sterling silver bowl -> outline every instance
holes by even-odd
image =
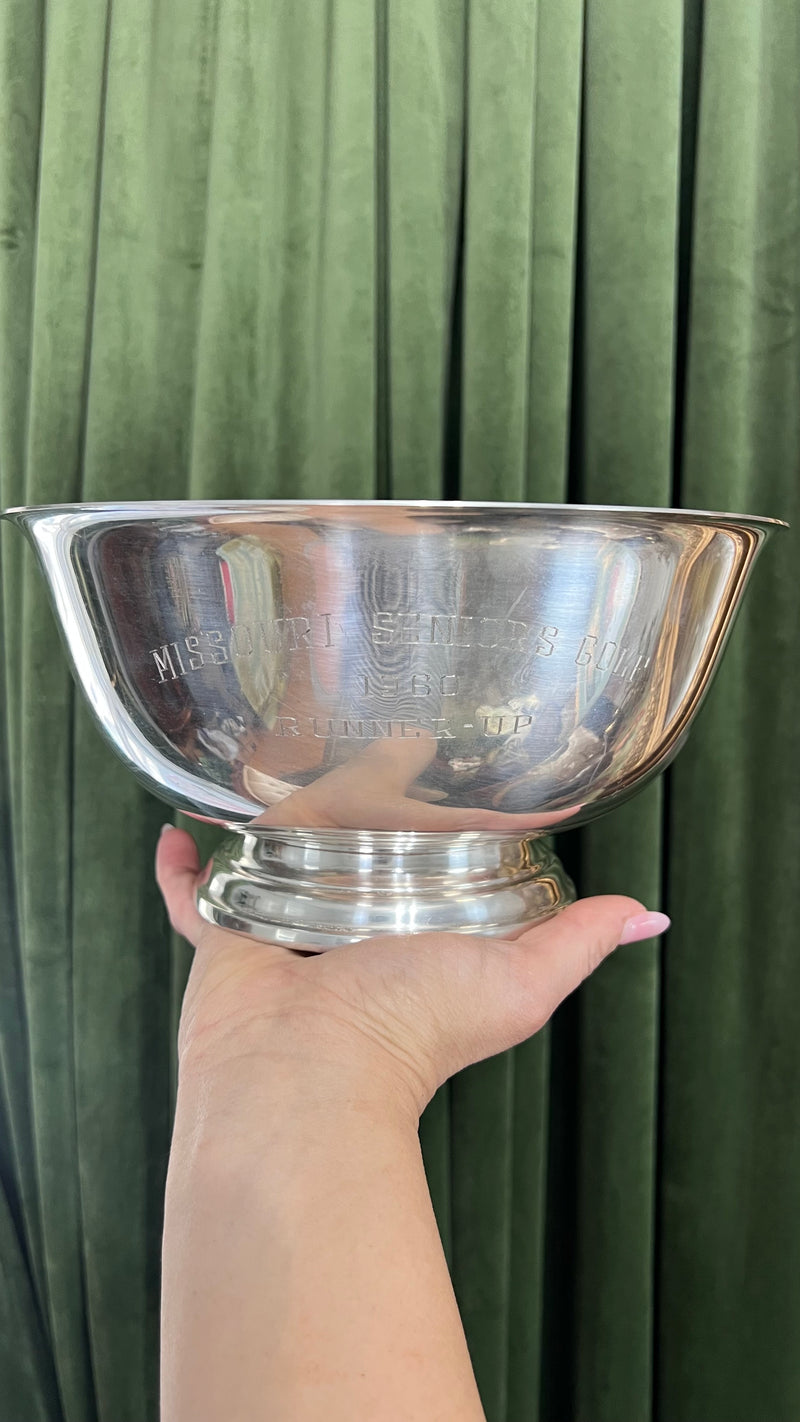
[[[200,912],[210,921],[287,946],[317,950],[377,934],[443,929],[510,937],[569,902],[573,889],[543,836],[560,826],[577,826],[622,802],[666,766],[679,749],[708,688],[757,554],[777,520],[674,510],[548,505],[277,501],[93,504],[8,510],[7,515],[25,530],[41,561],[76,676],[108,740],[141,782],[172,806],[230,829],[198,897]]]

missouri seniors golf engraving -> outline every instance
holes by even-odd
[[[666,765],[680,747],[713,674],[758,551],[776,521],[729,514],[533,505],[188,502],[58,506],[8,512],[26,530],[41,560],[75,671],[105,734],[138,778],[170,804],[229,828],[198,901],[207,919],[288,946],[319,950],[374,934],[437,928],[509,937],[568,902],[573,888],[542,836],[562,825],[579,825],[625,799]]]
[[[419,619],[419,614],[378,614],[368,633],[374,646],[398,645],[424,647],[426,641],[435,646],[492,650],[498,647],[543,658],[573,656],[576,665],[596,665],[599,671],[612,671],[616,675],[635,675],[643,663],[638,650],[591,632],[571,637],[561,635],[559,627],[545,626],[533,632],[523,623],[508,623],[508,640],[488,629],[490,624],[501,627],[497,619],[431,616],[431,636],[422,638],[419,627],[401,624],[398,637],[398,618]],[[315,630],[310,618],[287,617],[268,624],[235,625],[227,629],[199,629],[149,651],[159,681],[172,680],[211,665],[257,656],[262,650],[294,652],[344,646],[348,643],[344,627],[333,627],[329,613],[317,615],[324,618],[324,640],[315,640]],[[408,676],[419,688],[417,694],[427,694],[431,674],[420,665],[416,671],[409,669]],[[398,694],[386,685],[371,688],[365,675],[364,691],[380,695]],[[463,626],[474,621],[480,623],[472,640],[467,640],[471,630]],[[436,628],[448,623],[449,636],[435,636]],[[456,672],[445,674],[444,680],[455,681]]]

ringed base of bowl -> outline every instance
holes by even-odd
[[[575,900],[575,888],[546,840],[497,835],[305,830],[285,831],[251,829],[227,837],[217,849],[207,880],[197,892],[198,910],[208,922],[261,940],[305,952],[319,952],[375,936],[430,932],[454,932],[512,939]]]

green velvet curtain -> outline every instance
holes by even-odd
[[[796,0],[1,0],[0,17],[0,476],[3,504],[199,496],[452,497],[727,507],[800,520],[800,10]],[[622,810],[561,846],[584,891],[624,890],[674,915],[666,943],[622,949],[536,1040],[451,1082],[422,1122],[429,1176],[489,1422],[795,1422],[800,1414],[800,873],[798,642],[800,584],[792,535],[781,534],[764,554],[716,685],[672,774]],[[174,1029],[189,957],[171,938],[151,880],[151,856],[164,809],[138,787],[101,741],[72,685],[41,581],[17,532],[3,530],[2,882],[0,889],[0,1411],[4,1422],[155,1422],[161,1205],[174,1085]]]

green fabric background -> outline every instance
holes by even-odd
[[[199,496],[455,497],[669,504],[759,512],[800,521],[800,10],[793,0],[201,0],[5,0],[0,5],[0,475],[2,503]],[[800,1417],[800,794],[797,545],[784,533],[765,552],[715,687],[670,778],[561,848],[584,891],[625,890],[674,915],[666,943],[622,949],[533,1043],[456,1078],[433,1103],[422,1126],[431,1183],[489,1422],[788,1422]],[[0,1037],[0,1404],[3,1422],[156,1422],[160,1215],[174,1081],[174,1028],[189,957],[171,938],[151,878],[152,850],[165,809],[142,792],[101,741],[71,683],[42,584],[19,534],[4,527]]]

